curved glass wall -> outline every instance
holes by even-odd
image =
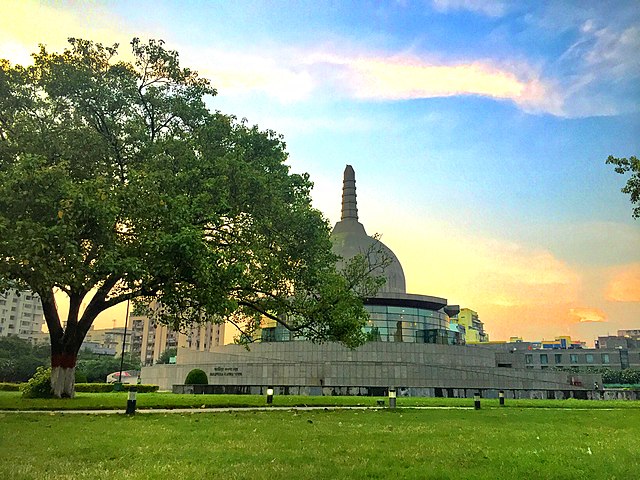
[[[407,307],[372,305],[364,305],[371,317],[364,329],[371,341],[401,342],[412,343],[427,343],[448,344],[449,319],[446,313],[428,309]]]
[[[454,344],[463,343],[460,339],[453,338],[449,328],[449,316],[442,311],[438,311],[425,308],[406,307],[382,305],[365,305],[365,309],[369,312],[370,318],[364,329],[370,341],[417,343]],[[281,325],[274,322],[273,326],[262,328],[260,338],[261,342],[276,342],[300,340],[304,340],[304,337],[298,336],[291,332]],[[465,338],[463,333],[461,338]]]

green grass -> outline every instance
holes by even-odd
[[[133,479],[219,478],[232,479],[388,479],[393,478],[528,479],[637,478],[640,467],[640,410],[590,410],[494,408],[479,410],[421,410],[253,411],[226,413],[151,414],[128,417],[124,415],[78,415],[43,413],[0,413],[0,475],[8,479]]]
[[[0,392],[0,410],[74,410],[125,409],[128,394],[124,392],[110,393],[77,393],[75,399],[22,399],[20,392]],[[172,408],[229,407],[242,407],[265,406],[265,397],[256,395],[188,395],[165,393],[142,393],[137,395],[137,407],[143,409]],[[606,408],[640,409],[640,401],[617,401],[555,400],[512,400],[506,399],[507,408],[587,408],[591,409]],[[274,396],[274,406],[376,406],[376,401],[384,397]],[[473,406],[473,399],[402,397],[397,399],[398,407],[425,406]],[[482,406],[487,407],[498,407],[498,399],[482,399]]]

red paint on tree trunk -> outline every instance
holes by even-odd
[[[51,359],[51,366],[53,367],[72,368],[76,366],[77,356],[76,354],[64,353],[60,353],[56,354],[52,354]]]

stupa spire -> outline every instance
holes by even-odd
[[[351,165],[347,165],[344,171],[343,182],[342,205],[342,213],[341,220],[352,219],[357,221],[358,219],[355,179],[355,173],[353,168]]]

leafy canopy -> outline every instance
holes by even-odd
[[[316,341],[335,340],[353,346],[363,342],[361,327],[367,318],[360,297],[373,294],[380,284],[363,257],[356,258],[344,272],[336,272],[326,219],[311,206],[309,176],[290,173],[282,137],[206,107],[205,99],[217,93],[206,80],[179,64],[177,52],[165,49],[163,41],[131,41],[133,61],[117,61],[118,46],[108,47],[84,40],[70,38],[67,50],[56,54],[41,46],[29,67],[0,62],[0,288],[11,284],[31,289],[41,296],[49,330],[67,342],[82,340],[96,316],[105,309],[131,299],[144,303],[157,300],[156,319],[177,328],[196,322],[234,320],[251,335],[264,315],[275,319],[291,329]],[[64,331],[55,304],[54,292],[63,292],[69,297],[70,308]]]
[[[633,209],[632,216],[635,218],[640,218],[640,161],[637,157],[633,156],[629,158],[617,158],[609,155],[605,163],[615,165],[615,171],[620,174],[630,173],[630,175],[625,186],[620,190],[624,193],[630,195],[631,203],[635,205]]]

